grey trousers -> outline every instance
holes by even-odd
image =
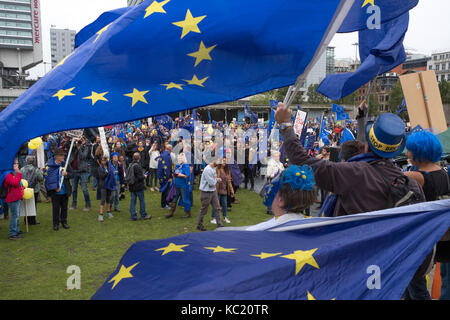
[[[219,203],[218,196],[216,191],[210,192],[201,191],[200,199],[201,203],[201,208],[200,213],[198,219],[198,225],[199,227],[203,226],[203,219],[206,214],[207,214],[210,203],[211,204],[214,210],[217,223],[218,226],[223,225],[221,221],[220,213],[221,207]]]

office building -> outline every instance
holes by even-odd
[[[43,61],[42,42],[42,33],[40,5],[40,0],[0,0],[0,110],[6,107],[26,90],[33,82],[27,81],[26,78],[29,74],[25,72]]]
[[[450,51],[445,51],[443,52],[433,53],[431,58],[428,62],[428,70],[433,70],[435,71],[438,82],[440,82],[444,80],[449,81],[450,81]]]
[[[143,2],[143,0],[127,0],[127,2],[128,6],[132,6],[137,5]]]
[[[73,52],[75,43],[75,38],[76,32],[75,30],[50,28],[51,40],[51,60],[52,68],[54,68],[60,61]]]

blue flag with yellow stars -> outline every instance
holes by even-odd
[[[317,92],[333,100],[343,99],[342,98],[351,94],[377,76],[391,70],[402,63],[406,60],[406,54],[403,43],[409,24],[409,10],[417,4],[418,0],[365,0],[360,8],[355,11],[351,10],[347,18],[349,20],[354,14],[357,20],[361,15],[362,11],[366,16],[365,27],[359,31],[359,51],[361,59],[361,66],[354,72],[335,74],[328,75],[317,88]],[[379,13],[378,17],[385,16],[385,13],[391,13],[396,12],[396,17],[387,21],[376,18],[377,11]],[[374,3],[379,8],[375,9]],[[372,14],[365,14],[370,11]]]
[[[29,89],[0,114],[0,170],[12,169],[13,159],[21,144],[33,138],[49,133],[81,128],[97,127],[152,117],[239,99],[270,90],[294,84],[316,55],[322,52],[350,9],[352,0],[323,0],[319,2],[308,0],[254,0],[204,1],[146,0],[139,5],[105,14],[80,32],[76,50],[58,63],[53,70]]]
[[[375,212],[331,218],[301,218],[259,231],[213,231],[186,234],[166,239],[144,241],[133,244],[121,259],[117,267],[91,299],[176,300],[289,300],[399,300],[421,264],[450,226],[450,199]]]

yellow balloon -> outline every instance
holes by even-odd
[[[28,148],[32,150],[34,150],[38,148],[39,147],[31,142],[28,143]]]
[[[28,188],[28,184],[29,185],[27,180],[23,179],[21,181],[22,185],[24,188]]]
[[[27,199],[26,200],[33,198],[34,192],[34,190],[30,188],[26,188],[24,191],[23,199]]]
[[[36,147],[36,148],[40,147],[40,146],[43,142],[41,138],[40,137],[30,140],[30,143],[34,144]]]
[[[214,132],[213,127],[212,129],[211,127],[207,129],[208,134],[212,135]]]

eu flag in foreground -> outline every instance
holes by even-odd
[[[91,299],[179,299],[194,300],[199,299],[224,300],[307,299],[340,300],[363,299],[399,299],[418,268],[450,225],[450,199],[375,212],[334,218],[314,218],[291,221],[269,231],[217,231],[187,234],[167,239],[137,242],[126,252],[116,269]]]
[[[310,0],[253,0],[203,1],[147,0],[137,6],[111,12],[85,28],[77,39],[77,49],[69,56],[65,58],[46,76],[38,82],[0,114],[0,170],[11,168],[14,156],[22,143],[32,138],[48,133],[79,128],[96,127],[136,120],[238,99],[293,84],[311,62],[315,54],[327,45],[322,39],[330,39],[338,24],[350,8],[351,0],[322,0],[318,3]]]

